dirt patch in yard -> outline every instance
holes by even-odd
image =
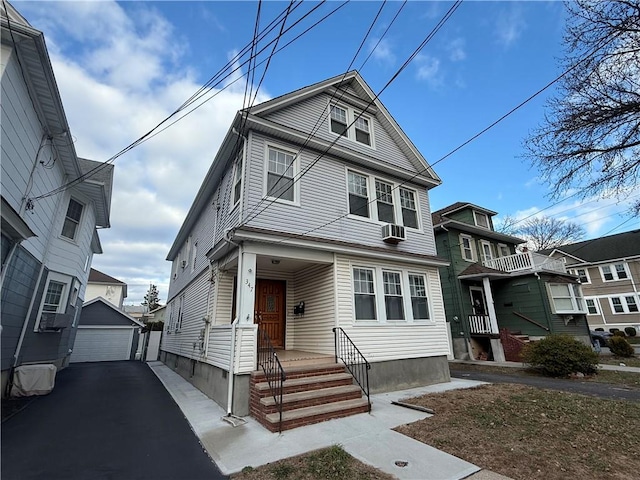
[[[640,423],[640,405],[630,402],[609,400],[512,384],[495,384],[428,395],[408,400],[408,402],[434,409],[436,413],[433,417],[396,428],[397,431],[475,464],[518,480],[540,479],[551,480],[564,480],[568,478],[595,478],[605,480],[627,480],[640,472],[640,447],[637,428]]]

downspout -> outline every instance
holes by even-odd
[[[211,262],[209,262],[209,282],[207,298],[206,316],[206,320],[204,338],[204,348],[203,350],[205,362],[208,355],[209,340],[210,330],[212,319],[210,313],[211,295],[212,287],[214,283],[213,274],[213,268]]]

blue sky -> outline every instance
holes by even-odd
[[[548,187],[538,181],[538,173],[522,157],[522,140],[543,120],[545,99],[554,92],[552,87],[489,131],[443,161],[438,160],[472,137],[559,75],[565,12],[561,2],[483,2],[466,0],[412,62],[379,98],[444,181],[430,195],[433,211],[460,200],[474,203],[505,215],[521,218],[539,213],[583,224],[588,238],[640,228],[640,221],[629,216],[627,203],[608,199],[569,199],[556,205],[546,197]],[[15,6],[35,28],[43,31],[78,155],[103,162],[156,125],[178,107],[252,39],[257,2],[190,1],[174,2],[44,2],[14,1]],[[241,80],[221,91],[219,86],[203,98],[215,97],[174,125],[116,160],[111,229],[101,232],[104,254],[94,257],[93,267],[130,284],[127,303],[139,303],[150,283],[158,285],[162,301],[166,301],[170,265],[164,259],[236,110],[242,107],[245,81]],[[259,92],[259,102],[345,72],[383,3],[353,1],[273,57]],[[354,65],[377,94],[451,7],[451,2],[408,1],[387,33],[382,35],[403,3],[389,0],[384,7]],[[280,47],[342,3],[329,0],[281,39]],[[288,6],[288,2],[268,1],[262,3],[260,27],[264,27]],[[305,1],[291,15],[288,26],[319,3]],[[244,66],[230,80],[247,73]],[[265,67],[258,69],[256,83]]]

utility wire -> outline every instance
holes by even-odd
[[[379,97],[397,78],[425,46],[435,35],[449,19],[461,4],[463,0],[457,0],[454,4],[414,51],[379,92],[371,99],[363,110],[365,110],[375,103]],[[297,177],[293,179],[293,183],[299,182],[302,177],[312,168],[316,165],[321,158],[338,142],[341,136],[337,136],[322,153],[319,154]],[[268,208],[277,200],[274,198],[267,203],[262,209],[236,228],[238,228],[243,225],[254,219]],[[335,222],[349,214],[345,214],[322,226],[311,230],[303,234],[303,236],[311,232]],[[364,114],[360,112],[347,127],[347,129],[354,125],[359,118]],[[411,177],[414,178],[430,168],[428,168]]]

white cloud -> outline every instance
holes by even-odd
[[[427,81],[429,83],[433,86],[439,86],[442,82],[442,74],[440,70],[440,61],[437,57],[421,54],[415,57],[415,59],[417,66],[417,75],[418,79]]]
[[[495,19],[495,28],[494,33],[497,38],[498,43],[507,48],[511,47],[520,37],[527,26],[521,6],[514,2],[508,2],[508,7],[500,12]]]
[[[458,37],[450,42],[446,47],[449,54],[449,59],[454,62],[461,61],[466,59],[465,42],[464,38]]]
[[[372,53],[372,58],[376,60],[381,63],[388,64],[394,64],[396,60],[396,56],[392,48],[391,42],[387,39],[382,39],[372,38],[369,42],[369,52]]]
[[[143,3],[134,5],[135,15],[130,15],[116,2],[59,2],[53,16],[50,4],[34,2],[25,10],[33,24],[44,30],[52,63],[78,155],[103,162],[153,128],[200,88],[190,67],[184,64],[182,56],[188,49],[167,20]],[[165,301],[171,264],[164,260],[171,244],[237,110],[242,108],[244,88],[241,81],[225,90],[212,89],[200,100],[211,99],[171,127],[115,160],[115,171],[111,218],[112,229],[100,231],[104,253],[94,258],[94,267],[130,285],[128,303],[139,303],[151,282],[157,284]],[[261,94],[257,101],[265,100],[267,95]]]

